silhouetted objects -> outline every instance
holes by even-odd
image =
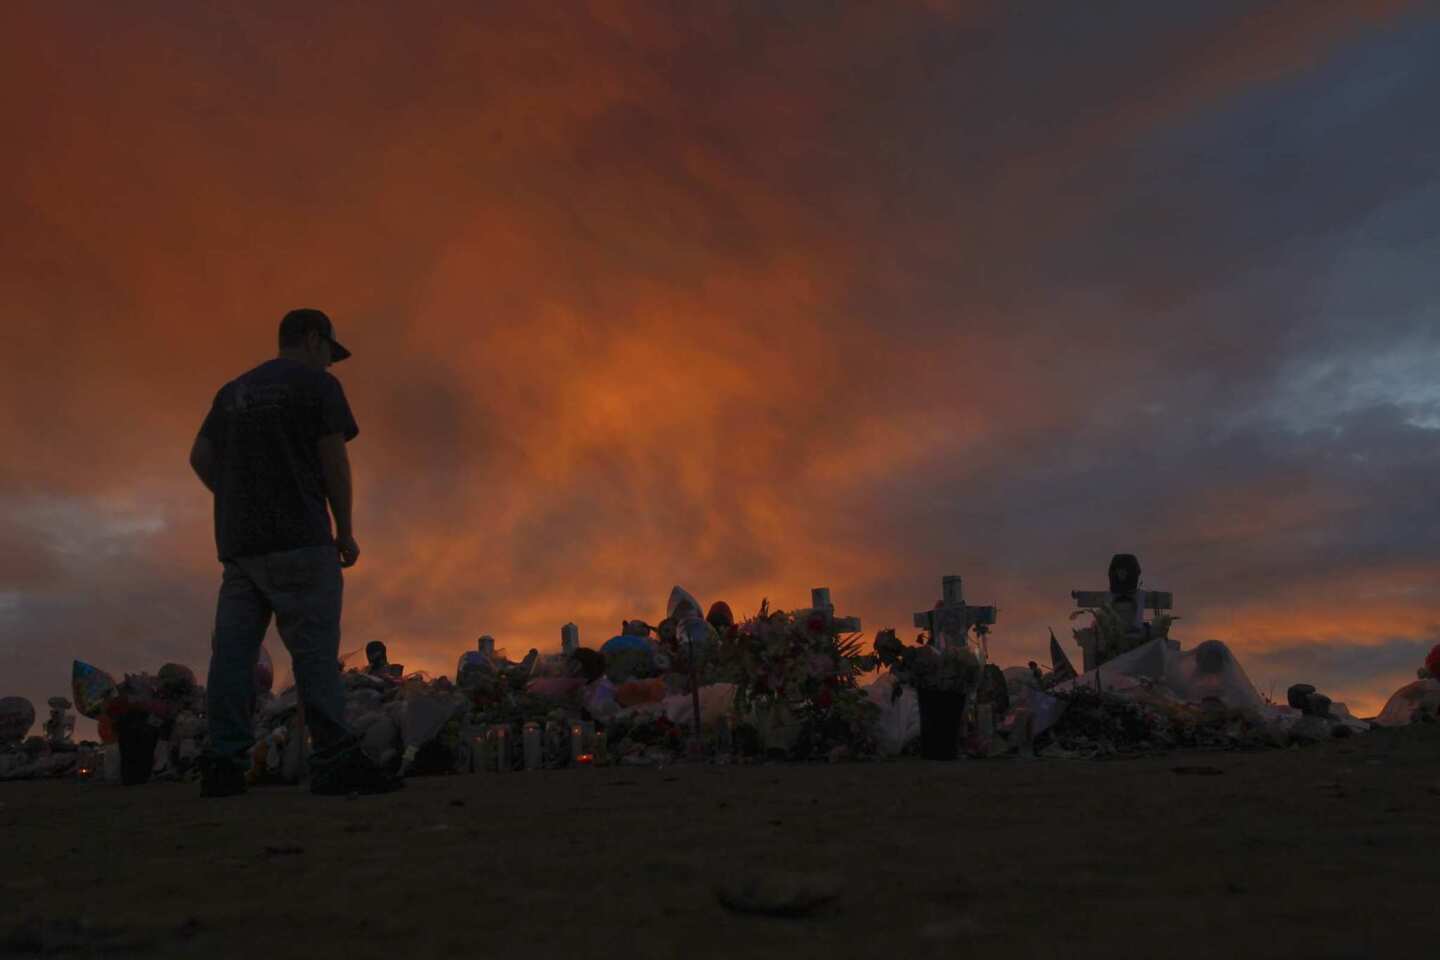
[[[600,651],[604,658],[605,672],[611,681],[618,684],[637,677],[652,677],[656,671],[655,653],[651,642],[646,635],[621,634],[607,640]]]
[[[159,670],[157,675],[160,695],[169,698],[183,698],[189,696],[196,690],[197,682],[194,672],[189,667],[176,663],[165,663]]]
[[[822,621],[821,629],[825,632],[838,633],[855,633],[862,630],[861,620],[857,617],[837,617],[829,588],[825,587],[812,588],[812,608],[796,612],[797,619],[810,620],[819,617]]]
[[[572,655],[573,659],[578,663],[581,675],[587,683],[596,680],[605,673],[605,657],[601,652],[588,648],[582,648],[577,649]]]
[[[0,700],[0,746],[16,746],[22,742],[35,722],[36,712],[33,705],[28,699],[21,697],[6,697]]]
[[[921,722],[921,752],[923,757],[930,760],[951,761],[958,759],[960,737],[960,726],[964,715],[966,698],[962,691],[936,690],[920,688],[917,693]]]
[[[266,645],[262,643],[259,652],[254,672],[254,686],[257,694],[268,694],[273,690],[274,680],[274,668],[272,660]]]
[[[729,605],[724,601],[715,601],[711,606],[705,618],[708,623],[718,631],[722,632],[735,625],[735,618]]]
[[[1440,680],[1433,678],[1423,678],[1412,682],[1399,689],[1391,696],[1375,720],[1379,726],[1403,726],[1414,722],[1440,720]]]
[[[388,651],[386,645],[380,641],[370,641],[365,648],[368,671],[377,674],[390,675],[390,665],[388,661]]]
[[[1311,684],[1298,683],[1290,686],[1287,692],[1287,702],[1290,707],[1299,710],[1304,710],[1310,696],[1316,693],[1316,688]]]
[[[61,697],[51,697],[48,702],[51,712],[44,726],[46,740],[52,748],[74,748],[72,739],[75,723],[74,715],[70,713],[72,704],[68,699]]]
[[[942,578],[942,598],[933,609],[914,614],[914,626],[928,632],[934,645],[941,648],[948,644],[968,645],[968,634],[971,629],[984,630],[996,623],[997,613],[995,606],[970,606],[964,601],[961,576],[947,575]]]
[[[573,623],[567,623],[561,629],[561,645],[562,653],[566,655],[573,655],[579,648],[580,643],[578,627]]]
[[[1114,596],[1133,594],[1138,588],[1142,571],[1137,557],[1132,554],[1117,554],[1112,557],[1107,573],[1110,592]]]
[[[114,722],[121,755],[121,783],[126,786],[143,784],[149,781],[154,764],[156,747],[160,737],[160,721],[145,711],[133,710],[120,715]]]
[[[1108,591],[1072,591],[1071,596],[1078,608],[1092,610],[1108,607],[1124,622],[1127,636],[1136,642],[1118,650],[1098,650],[1100,641],[1095,629],[1076,631],[1083,653],[1083,670],[1088,672],[1106,661],[1150,638],[1151,626],[1145,621],[1145,610],[1163,612],[1173,608],[1173,594],[1165,591],[1144,590],[1140,587],[1142,567],[1134,554],[1114,554],[1107,569]]]
[[[672,588],[671,593],[667,601],[667,618],[677,624],[682,621],[691,617],[703,619],[703,611],[697,599],[681,586],[677,585]]]
[[[105,711],[107,704],[117,695],[117,684],[109,674],[81,661],[75,660],[72,666],[72,691],[74,701],[79,712],[90,719],[96,719]]]
[[[1052,672],[1050,680],[1050,684],[1060,683],[1073,678],[1077,675],[1072,663],[1059,644],[1052,630],[1050,630],[1050,655],[1052,663]]]
[[[978,703],[991,705],[993,718],[1003,718],[1009,712],[1010,706],[1009,690],[1004,673],[998,665],[991,663],[984,667],[977,699]]]
[[[1230,654],[1222,642],[1214,640],[1202,641],[1195,649],[1196,665],[1197,672],[1203,674],[1217,674],[1223,671],[1230,658]]]
[[[1287,702],[1292,708],[1300,710],[1304,715],[1330,719],[1333,702],[1331,698],[1317,691],[1313,685],[1301,683],[1292,685],[1287,691]]]
[[[367,659],[366,672],[374,676],[393,681],[399,680],[403,675],[403,665],[391,663],[388,659],[388,649],[382,641],[371,641],[366,646],[365,651]]]

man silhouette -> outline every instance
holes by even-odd
[[[346,446],[359,432],[340,383],[326,368],[351,355],[335,338],[334,325],[322,310],[300,309],[287,312],[279,327],[279,355],[223,386],[217,394],[191,450],[191,467],[214,496],[214,526],[218,556],[223,565],[208,681],[209,746],[202,768],[202,797],[224,796],[245,792],[246,751],[253,745],[254,671],[263,638],[272,617],[291,656],[304,716],[316,749],[311,760],[311,790],[316,793],[378,792],[399,783],[368,760],[344,720],[344,693],[338,665],[344,567],[353,566],[360,557],[352,526],[352,484]]]

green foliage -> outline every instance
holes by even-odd
[[[1072,631],[1077,641],[1083,641],[1087,631],[1093,632],[1095,639],[1095,654],[1098,663],[1104,663],[1154,639],[1168,637],[1170,626],[1179,618],[1166,614],[1158,615],[1151,624],[1149,632],[1137,631],[1132,628],[1130,619],[1120,612],[1112,603],[1108,601],[1098,608],[1074,610],[1070,615],[1070,621],[1086,615],[1092,616],[1092,626]]]

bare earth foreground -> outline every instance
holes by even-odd
[[[1185,753],[1115,762],[1022,761],[604,769],[415,780],[399,794],[370,798],[320,799],[295,788],[265,788],[237,798],[201,802],[194,784],[127,788],[53,783],[0,785],[0,955],[403,958],[419,956],[769,957],[926,956],[1296,957],[1432,956],[1440,946],[1440,728],[1429,725],[1295,750],[1264,753]],[[721,900],[761,907],[795,907],[796,917],[733,910]]]

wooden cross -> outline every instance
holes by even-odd
[[[970,628],[987,628],[995,624],[997,616],[996,606],[972,606],[964,603],[961,576],[949,575],[942,578],[942,601],[935,609],[914,613],[914,626],[928,631],[937,649],[942,649],[949,643],[965,645]]]
[[[839,633],[859,633],[862,629],[860,617],[836,617],[834,613],[834,607],[828,587],[812,588],[812,608],[801,612],[801,616],[807,619],[810,614],[818,614],[825,618],[829,626]]]
[[[578,627],[573,623],[568,623],[563,626],[561,631],[562,641],[562,651],[566,656],[574,654],[579,647],[579,636]]]

